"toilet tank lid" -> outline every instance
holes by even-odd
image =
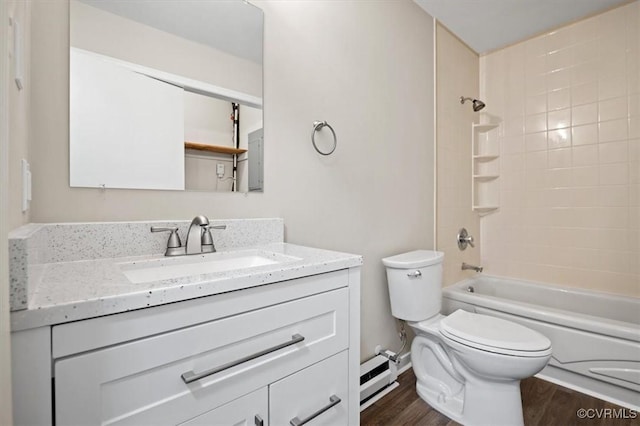
[[[417,250],[381,259],[383,263],[386,267],[404,269],[420,268],[440,263],[442,263],[444,257],[444,253],[430,250]]]

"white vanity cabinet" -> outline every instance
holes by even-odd
[[[54,406],[48,405],[56,425],[116,424],[121,425],[210,425],[241,424],[259,426],[297,424],[355,425],[359,423],[359,268],[350,268],[166,305],[50,326]],[[17,412],[15,424],[33,424],[33,418]],[[19,387],[38,382],[27,379]],[[24,345],[17,345],[15,351],[21,351]]]

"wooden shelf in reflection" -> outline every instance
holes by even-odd
[[[185,149],[190,149],[217,153],[234,155],[232,154],[241,154],[247,152],[247,149],[239,149],[227,146],[212,145],[200,143],[185,141]]]

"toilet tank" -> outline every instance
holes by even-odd
[[[442,293],[442,264],[444,257],[444,253],[430,250],[417,250],[381,259],[386,268],[392,315],[397,318],[408,321],[421,321],[440,313]]]

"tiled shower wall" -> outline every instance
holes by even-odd
[[[640,70],[639,66],[640,24],[640,1],[632,3],[481,57],[480,62],[481,97],[487,104],[487,113],[500,116],[503,120],[495,135],[500,147],[500,210],[481,219],[483,249],[482,258],[486,273],[630,295],[640,296]]]
[[[477,265],[480,261],[480,223],[478,215],[470,210],[471,192],[471,170],[469,166],[471,162],[471,146],[470,141],[471,123],[479,118],[469,102],[462,106],[459,96],[478,97],[478,75],[479,59],[477,54],[470,49],[438,23],[436,29],[436,98],[437,120],[436,126],[437,154],[437,184],[436,249],[445,253],[443,272],[443,285],[450,285],[474,274],[468,271],[461,271],[462,261]],[[456,236],[460,227],[466,227],[470,234],[476,238],[476,247],[460,251],[457,246]]]

